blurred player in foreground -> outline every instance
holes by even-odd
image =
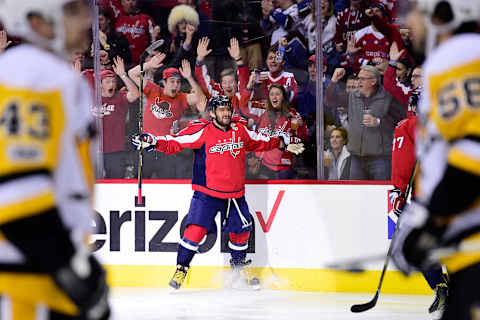
[[[245,177],[246,151],[264,151],[281,148],[296,154],[303,152],[303,144],[290,143],[290,137],[287,133],[279,137],[271,137],[251,131],[247,127],[244,123],[231,120],[233,110],[231,102],[227,96],[223,95],[211,97],[207,104],[212,120],[196,120],[191,122],[189,126],[175,135],[160,136],[156,137],[150,134],[134,135],[133,144],[138,148],[142,148],[148,151],[154,148],[168,154],[174,154],[185,148],[194,149],[194,156],[192,187],[194,192],[187,218],[185,231],[178,248],[177,263],[177,269],[169,285],[175,289],[179,289],[186,278],[191,262],[202,240],[207,233],[216,231],[215,216],[221,211],[222,230],[229,234],[230,262],[232,269],[240,274],[243,268],[252,262],[246,259],[248,242],[252,225],[248,206],[244,196],[245,192]],[[259,287],[258,279],[250,277],[242,273],[253,287]]]
[[[88,234],[91,228],[92,198],[94,174],[90,151],[95,133],[90,110],[92,101],[88,86],[65,60],[75,50],[85,50],[88,46],[88,35],[91,24],[91,14],[86,2],[77,0],[1,0],[0,5],[0,18],[8,33],[22,38],[26,43],[10,49],[0,55],[0,305],[2,320],[17,319],[27,320],[42,319],[109,319],[108,292],[104,269],[91,254],[87,244]]]
[[[449,291],[442,320],[461,320],[480,319],[480,292],[477,287],[480,274],[480,36],[477,32],[480,18],[480,5],[479,1],[455,0],[419,0],[416,8],[409,16],[408,21],[414,34],[414,43],[416,50],[424,49],[426,58],[424,65],[424,90],[418,111],[418,125],[416,139],[417,158],[419,162],[419,172],[416,182],[416,199],[406,207],[401,217],[399,232],[395,240],[393,258],[398,268],[407,274],[415,270],[424,270],[439,260],[446,266],[450,277]],[[439,252],[443,247],[452,250]]]

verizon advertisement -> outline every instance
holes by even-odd
[[[257,267],[323,269],[330,262],[373,255],[386,251],[388,245],[387,190],[391,187],[387,185],[310,185],[304,184],[292,185],[256,184],[246,186],[246,197],[254,222],[254,231],[250,236],[249,254]],[[142,191],[145,198],[145,207],[135,207],[137,185],[133,184],[96,184],[95,214],[95,232],[92,239],[96,253],[105,265],[156,265],[173,266],[176,262],[176,252],[179,240],[185,228],[185,219],[193,192],[190,184],[145,184]],[[206,236],[192,264],[200,266],[225,266],[229,258],[226,235],[221,232],[220,213],[217,217],[217,232]],[[371,270],[380,270],[382,261],[371,266]]]

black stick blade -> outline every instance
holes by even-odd
[[[379,295],[378,290],[377,292],[372,300],[368,302],[363,304],[359,304],[353,305],[352,306],[350,310],[354,313],[358,313],[366,311],[371,309],[376,305]]]

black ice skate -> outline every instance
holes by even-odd
[[[232,269],[233,273],[232,284],[232,288],[237,289],[250,289],[257,290],[261,289],[260,282],[258,278],[253,276],[250,270],[246,267],[252,263],[251,259],[246,260],[246,259],[241,260],[234,263],[233,259],[230,259],[230,265]]]
[[[448,287],[446,283],[441,283],[436,286],[436,287],[434,291],[435,293],[435,297],[433,302],[431,306],[429,307],[428,312],[431,313],[437,313],[441,316],[444,310],[445,306],[445,301],[447,297],[448,293]]]
[[[169,284],[173,289],[177,290],[180,288],[184,281],[187,275],[188,271],[189,268],[181,265],[177,265],[177,268],[172,278],[169,283]]]

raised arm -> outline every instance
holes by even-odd
[[[129,102],[132,102],[139,98],[139,91],[137,86],[128,76],[125,70],[124,62],[122,58],[118,56],[113,58],[113,63],[114,61],[113,67],[112,65],[114,71],[121,79],[125,85],[127,89],[127,93],[126,97]]]
[[[13,41],[8,41],[7,36],[7,35],[6,31],[2,31],[4,30],[0,31],[0,53],[4,51],[12,42]]]
[[[197,56],[195,64],[195,76],[197,80],[199,85],[202,89],[204,93],[208,94],[209,96],[213,96],[216,89],[219,85],[212,79],[208,73],[208,69],[204,64],[204,59],[212,50],[208,48],[210,41],[209,37],[204,37],[199,40],[197,47]]]
[[[408,107],[408,99],[411,88],[400,84],[397,82],[396,73],[396,64],[402,55],[404,54],[405,50],[398,51],[397,45],[394,41],[390,48],[390,61],[385,72],[383,81],[383,85],[386,91],[394,97],[406,107]]]
[[[163,65],[162,63],[166,56],[164,53],[159,53],[154,56],[147,62],[144,63],[143,68],[144,66],[144,71],[155,70],[159,68],[159,67]],[[138,65],[128,71],[128,75],[134,82],[138,87],[140,84],[140,65]],[[146,82],[145,81],[144,84],[144,88],[146,84]]]
[[[343,107],[347,106],[348,102],[348,94],[344,91],[342,92],[338,92],[337,87],[337,82],[343,78],[346,74],[345,69],[341,68],[337,68],[334,72],[330,83],[326,90],[326,104],[331,107],[338,107],[343,106]]]
[[[239,66],[243,65],[242,57],[241,56],[240,52],[240,48],[238,40],[235,38],[231,38],[230,41],[230,45],[227,49],[230,55],[236,62],[237,66]]]
[[[192,88],[193,92],[187,95],[187,104],[192,108],[197,109],[197,106],[202,108],[203,104],[199,103],[204,95],[202,89],[193,77],[191,70],[190,63],[185,58],[182,62],[182,66],[179,70],[181,74],[189,83]],[[197,110],[200,112],[204,112],[206,110]]]

